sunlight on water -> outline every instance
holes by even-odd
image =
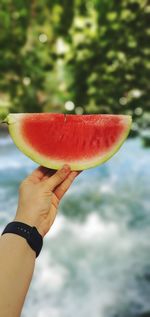
[[[22,317],[27,317],[29,310],[32,317],[111,317],[139,317],[142,313],[150,311],[150,242],[150,204],[149,195],[150,179],[149,158],[150,150],[142,147],[139,139],[127,141],[119,152],[108,162],[100,167],[83,172],[76,180],[61,204],[58,216],[55,223],[45,239],[43,251],[37,261],[34,276],[26,302],[23,310]],[[16,149],[8,136],[0,140],[0,230],[10,221],[14,215],[17,203],[17,190],[20,182],[36,165]]]

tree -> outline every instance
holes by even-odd
[[[70,108],[72,113],[130,113],[139,122],[145,115],[149,117],[149,90],[150,50],[148,45],[150,34],[149,23],[150,7],[147,0],[122,0],[117,2],[113,0],[43,0],[39,2],[27,0],[25,2],[20,0],[1,0],[0,7],[0,24],[1,28],[0,39],[1,48],[0,53],[0,68],[1,74],[0,78],[1,100],[0,106],[7,106],[11,112],[39,112],[44,111],[67,112],[69,108],[64,106],[66,101],[71,100],[75,107]]]

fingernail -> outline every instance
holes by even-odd
[[[63,167],[63,171],[66,173],[70,171],[70,169],[69,165],[65,164]]]

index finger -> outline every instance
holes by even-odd
[[[61,184],[57,186],[54,192],[54,193],[58,199],[59,201],[62,198],[69,188],[73,182],[76,177],[82,172],[80,171],[72,171],[68,176]]]
[[[49,169],[49,168],[41,166],[40,166],[34,170],[29,176],[30,178],[38,181],[42,180],[44,176],[48,173]]]

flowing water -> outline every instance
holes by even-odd
[[[119,152],[108,162],[100,167],[81,173],[61,203],[58,216],[52,228],[45,239],[44,246],[40,256],[36,261],[36,266],[30,289],[22,313],[22,317],[30,316],[35,317],[128,317],[150,316],[150,305],[150,202],[149,197],[150,177],[149,158],[150,150],[143,148],[139,139],[128,140]],[[9,136],[2,136],[0,138],[0,227],[1,231],[8,222],[12,220],[15,213],[17,202],[17,191],[20,182],[36,165],[16,149]]]

